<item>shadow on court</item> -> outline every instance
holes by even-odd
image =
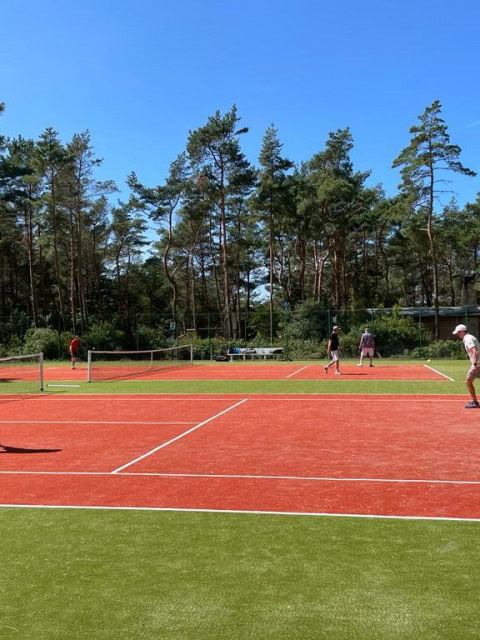
[[[34,449],[15,447],[0,444],[0,454],[31,454],[46,453],[50,453],[61,452],[63,449]]]

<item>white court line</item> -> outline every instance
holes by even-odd
[[[480,518],[443,517],[441,516],[416,516],[369,514],[356,514],[317,512],[312,512],[249,510],[186,508],[164,507],[95,506],[63,505],[14,504],[0,504],[0,508],[25,509],[90,510],[115,511],[163,512],[205,513],[216,514],[272,515],[349,518],[380,519],[391,519],[421,521],[442,521],[465,522],[480,522]]]
[[[355,393],[350,391],[333,394],[336,398],[324,398],[325,394],[316,392],[308,398],[302,397],[298,398],[284,397],[289,395],[289,392],[283,391],[282,392],[239,393],[217,393],[201,394],[180,392],[173,397],[170,391],[170,397],[164,397],[164,393],[149,393],[141,394],[137,393],[107,394],[76,394],[72,396],[49,395],[44,393],[20,394],[5,394],[0,397],[0,405],[5,402],[36,398],[43,399],[48,402],[52,400],[58,400],[66,402],[92,400],[111,400],[112,396],[116,400],[122,400],[124,397],[130,401],[130,397],[137,397],[143,401],[149,400],[158,402],[163,401],[192,401],[197,402],[201,401],[212,402],[220,401],[233,396],[246,396],[252,400],[260,400],[264,401],[270,398],[276,400],[280,399],[301,401],[306,400],[346,400],[355,400],[359,399],[373,401],[381,395],[392,397],[389,401],[403,401],[410,400],[415,402],[420,399],[439,398],[437,397],[448,398],[453,396],[464,397],[469,395],[465,393],[431,393],[421,394],[411,393],[394,394],[390,392],[382,394],[376,393],[367,395],[363,393]],[[431,380],[386,380],[387,381],[398,382],[433,382]],[[381,382],[385,380],[376,380]]]
[[[0,420],[0,424],[67,424],[71,425],[80,424],[91,424],[96,425],[98,424],[123,425],[180,425],[197,424],[193,421],[183,422],[175,421],[158,422],[144,421],[105,421],[101,420],[93,421],[61,421],[39,420]]]
[[[302,481],[325,482],[341,482],[364,483],[425,484],[470,485],[480,485],[480,480],[418,479],[372,478],[324,477],[295,476],[281,475],[217,474],[185,473],[129,472],[114,474],[118,477],[149,477],[172,478],[196,478],[264,480],[283,480]],[[112,472],[76,471],[41,471],[9,470],[0,470],[0,475],[25,475],[68,476],[112,476]]]
[[[289,376],[284,377],[266,378],[222,378],[218,379],[210,378],[174,378],[150,380],[144,380],[140,379],[136,380],[131,379],[122,381],[126,383],[131,382],[178,382],[182,381],[221,382],[266,382],[286,380]],[[345,380],[349,380],[357,382],[366,382],[370,383],[375,382],[439,382],[438,380],[433,379],[393,378],[395,379],[381,378],[372,378],[368,379],[366,374],[360,380],[359,378],[363,374],[343,374]],[[327,377],[318,375],[318,378],[312,378],[302,379],[302,382],[309,381],[316,381],[318,380],[327,381],[331,380],[338,381],[336,377],[331,376]],[[81,394],[74,394],[77,396]]]
[[[128,467],[146,458],[176,441],[182,438],[217,418],[225,414],[248,401],[245,397],[244,399],[238,402],[224,410],[201,422],[190,429],[167,441],[152,450],[112,471],[111,474],[116,474]]]
[[[441,376],[442,376],[450,381],[455,381],[453,378],[445,374],[430,366],[426,364],[423,364],[423,366],[427,368]]]
[[[308,368],[309,365],[307,365],[295,371],[287,376],[285,377],[288,378],[289,378],[293,376],[307,368]]]

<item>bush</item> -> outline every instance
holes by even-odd
[[[23,353],[36,353],[43,352],[45,358],[50,359],[55,359],[64,354],[59,354],[59,348],[62,349],[62,337],[55,329],[41,328],[27,330],[24,343],[22,349]]]
[[[460,359],[465,358],[465,351],[461,341],[449,340],[439,340],[430,344],[429,344],[421,349],[419,348],[412,351],[408,354],[412,357],[438,359],[443,358]]]
[[[81,347],[85,350],[117,350],[123,348],[125,336],[124,332],[116,329],[113,324],[106,322],[103,322],[92,325],[86,334],[81,337]]]

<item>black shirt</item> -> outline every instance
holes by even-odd
[[[339,347],[339,335],[336,333],[332,333],[330,337],[330,350],[333,351],[338,351]]]

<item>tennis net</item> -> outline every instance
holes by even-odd
[[[43,353],[19,355],[0,358],[0,393],[29,393],[44,390],[44,366]]]
[[[161,379],[163,373],[188,366],[193,365],[193,345],[183,345],[164,349],[121,351],[88,350],[87,382],[106,380],[148,380]]]

